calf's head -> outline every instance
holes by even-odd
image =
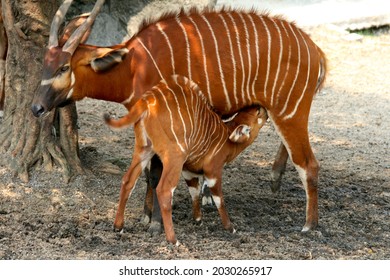
[[[266,121],[268,117],[265,109],[261,107],[250,107],[243,109],[236,114],[233,119],[225,123],[231,132],[229,138],[231,142],[238,143],[246,143],[244,144],[249,145],[254,141],[257,136],[259,131]]]

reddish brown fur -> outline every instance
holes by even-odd
[[[308,133],[308,120],[311,104],[316,91],[323,85],[326,72],[326,59],[323,53],[305,33],[294,25],[282,19],[258,14],[254,11],[244,12],[232,10],[180,12],[177,16],[170,14],[142,26],[137,34],[126,43],[108,48],[80,45],[72,56],[71,65],[75,78],[72,100],[78,100],[87,97],[123,103],[129,110],[142,97],[144,93],[161,80],[173,74],[187,76],[199,86],[215,110],[222,115],[229,115],[247,106],[260,105],[265,108],[283,142],[279,150],[278,157],[273,167],[274,190],[279,189],[279,184],[288,156],[298,170],[305,188],[307,199],[305,231],[316,227],[318,220],[318,198],[317,187],[319,166],[311,149]],[[120,48],[127,48],[129,53],[123,56],[123,61],[105,72],[95,72],[90,66],[94,59],[110,54]],[[35,98],[33,108],[37,115],[58,105],[60,101],[48,102],[48,96],[53,96],[53,90],[45,86]],[[174,55],[172,58],[170,46]]]
[[[201,215],[198,201],[199,187],[198,178],[200,174],[209,180],[214,180],[215,185],[209,185],[219,210],[223,226],[230,231],[234,231],[225,207],[222,192],[222,170],[225,163],[231,161],[244,149],[254,141],[260,129],[268,117],[263,109],[260,113],[258,108],[249,108],[239,112],[231,122],[224,124],[216,113],[212,111],[198,87],[183,77],[176,77],[160,83],[147,92],[130,110],[126,116],[118,120],[113,120],[106,116],[106,121],[110,126],[117,127],[134,124],[135,137],[135,146],[131,165],[123,180],[120,196],[119,205],[115,221],[115,227],[119,230],[123,229],[125,205],[139,175],[154,153],[158,155],[163,164],[163,171],[160,182],[157,188],[158,199],[162,210],[165,231],[168,241],[176,244],[176,239],[173,229],[171,204],[173,191],[176,187],[183,167],[187,172],[186,179],[188,186],[197,189],[193,192],[194,219],[199,221]],[[189,172],[196,174],[189,179]],[[250,132],[242,133],[246,129],[250,129]],[[184,147],[183,151],[177,147]]]

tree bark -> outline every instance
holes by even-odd
[[[8,42],[7,43],[7,38],[4,26],[2,17],[2,13],[1,4],[0,6],[0,117],[4,116],[3,115],[4,101],[5,94],[4,93],[4,88],[5,68],[5,62],[7,50]]]
[[[77,113],[75,104],[55,110],[41,119],[36,119],[32,114],[30,108],[33,97],[39,85],[41,77],[43,56],[47,45],[51,20],[63,0],[36,0],[32,1],[18,0],[0,0],[5,36],[8,40],[3,71],[4,82],[1,84],[1,61],[0,65],[0,112],[4,114],[0,119],[0,164],[6,165],[13,171],[14,175],[27,182],[29,178],[29,172],[33,167],[42,168],[49,171],[57,166],[62,168],[66,182],[74,175],[85,173],[78,155]],[[127,19],[131,15],[134,20],[143,18],[142,13],[153,13],[161,10],[169,4],[182,5],[188,2],[183,0],[168,1],[148,0],[139,1],[117,0],[111,5],[117,9],[113,13],[115,18],[121,18],[125,26],[120,34],[124,33],[127,25],[139,26],[136,20],[133,24]],[[94,4],[95,0],[79,0],[74,10],[87,3]],[[215,0],[198,0],[193,2],[201,6],[215,2]],[[99,28],[98,35],[100,40],[103,34],[115,35],[117,31],[102,32]],[[2,100],[4,100],[4,112],[1,111]],[[104,21],[101,25],[105,28],[108,23]],[[105,38],[104,45],[108,44],[109,38]],[[4,86],[4,95],[1,94],[1,86]],[[0,21],[0,32],[1,34],[1,19]],[[4,43],[2,39],[0,34],[0,41]]]
[[[3,120],[0,124],[0,163],[7,165],[13,172],[15,176],[26,182],[29,180],[29,170],[33,167],[43,167],[50,172],[56,165],[62,168],[66,182],[73,176],[84,172],[78,154],[78,147],[77,116],[75,103],[60,109],[54,110],[40,120],[32,115],[30,107],[35,92],[39,85],[42,71],[42,61],[49,34],[50,22],[60,3],[56,0],[50,1],[43,0],[35,1],[11,0],[1,0],[4,26],[8,40],[8,49],[5,64],[5,99]]]

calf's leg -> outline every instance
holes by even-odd
[[[173,244],[178,245],[174,230],[172,216],[172,199],[173,193],[179,181],[183,164],[183,160],[177,159],[172,159],[163,161],[163,171],[158,185],[156,190],[157,192],[157,196],[161,211],[162,218],[167,241]]]
[[[150,223],[148,230],[149,233],[153,235],[157,235],[161,233],[162,229],[162,221],[160,209],[156,193],[156,189],[160,179],[163,167],[161,161],[157,155],[154,155],[151,160],[150,169],[145,169],[146,177],[147,187],[144,205],[144,215],[143,222],[146,226],[146,224]]]
[[[124,224],[124,213],[127,201],[142,171],[142,161],[140,155],[134,152],[133,159],[131,164],[129,168],[123,177],[120,192],[119,203],[115,219],[114,226],[115,231],[122,231]]]
[[[194,220],[198,223],[200,223],[202,218],[202,214],[200,204],[200,188],[199,179],[198,177],[194,177],[190,179],[186,178],[185,179],[187,186],[188,186],[192,201],[193,217]]]
[[[205,176],[206,184],[209,188],[211,192],[213,200],[218,210],[224,228],[230,232],[234,233],[235,231],[234,227],[230,220],[229,216],[226,209],[223,195],[222,190],[222,167],[220,171],[216,173],[215,170],[210,174],[209,172],[205,172]],[[219,168],[214,168],[217,169]]]
[[[156,154],[152,159],[151,161],[149,179],[153,197],[152,201],[153,201],[151,220],[151,223],[149,227],[148,232],[152,234],[153,235],[157,235],[161,233],[162,229],[162,220],[160,208],[157,197],[156,190],[162,174],[163,166],[161,161]]]

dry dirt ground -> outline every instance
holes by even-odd
[[[126,215],[125,234],[114,233],[112,229],[122,175],[131,160],[133,139],[132,129],[114,132],[101,123],[103,111],[120,115],[125,113],[119,105],[89,100],[78,103],[80,134],[81,157],[91,172],[88,176],[78,177],[67,186],[63,182],[60,171],[49,174],[42,171],[33,173],[27,185],[13,178],[4,166],[0,166],[0,259],[390,259],[390,127],[388,119],[390,108],[390,33],[350,40],[347,35],[329,25],[308,30],[311,35],[327,54],[330,68],[326,86],[316,97],[312,109],[310,125],[311,142],[321,166],[319,192],[320,227],[316,230],[303,235],[300,231],[305,219],[305,195],[296,171],[289,161],[280,193],[274,194],[270,191],[270,169],[279,144],[278,138],[270,122],[263,128],[256,142],[224,170],[224,192],[229,213],[238,230],[236,235],[223,231],[216,208],[212,206],[205,207],[203,222],[200,226],[192,222],[190,197],[183,181],[175,192],[173,210],[175,229],[181,244],[178,248],[166,244],[164,234],[153,237],[146,232],[147,227],[139,222],[142,215],[145,181],[140,180],[128,204]]]

